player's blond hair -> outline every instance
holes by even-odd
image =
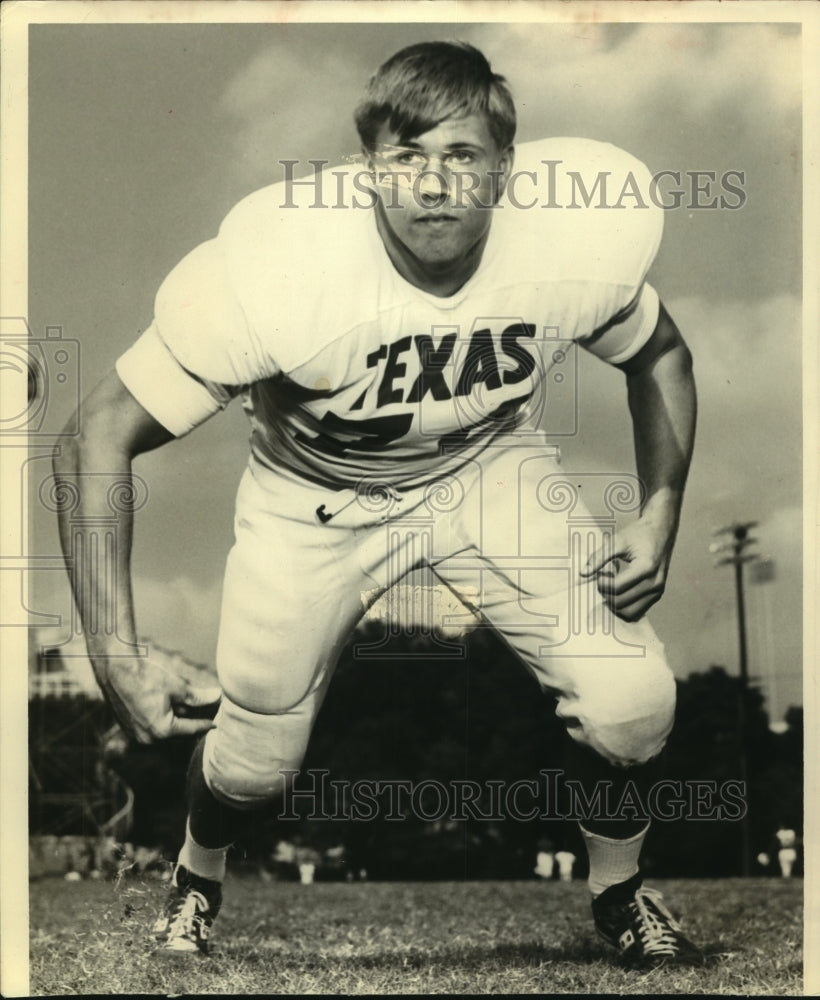
[[[516,111],[505,78],[493,72],[488,61],[478,49],[464,42],[426,42],[407,47],[389,58],[371,78],[354,115],[356,126],[364,148],[370,151],[374,149],[377,133],[384,123],[405,142],[425,133],[446,119],[478,114],[485,116],[491,136],[500,150],[506,149],[512,144],[516,129]]]

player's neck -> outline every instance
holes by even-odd
[[[448,297],[455,294],[475,273],[480,265],[489,235],[489,226],[480,238],[467,252],[456,259],[431,263],[420,260],[409,248],[396,238],[393,232],[383,219],[378,206],[376,212],[377,228],[383,244],[392,264],[401,276],[412,285],[429,294],[439,297]]]

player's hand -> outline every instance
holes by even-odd
[[[599,592],[605,599],[607,606],[620,618],[629,622],[638,621],[661,597],[665,588],[672,547],[667,530],[660,530],[648,520],[639,520],[616,533],[615,538],[592,554],[580,574],[583,579],[596,578]]]
[[[149,658],[111,660],[103,678],[99,676],[100,683],[120,723],[127,734],[144,745],[175,736],[194,735],[215,727],[212,719],[222,692],[215,681],[207,686],[196,686],[185,676],[157,664]]]

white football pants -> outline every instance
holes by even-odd
[[[283,790],[282,772],[298,769],[339,654],[368,606],[412,569],[422,564],[500,634],[543,687],[557,696],[557,712],[572,737],[621,767],[642,763],[660,753],[673,723],[675,687],[661,644],[648,622],[624,623],[607,610],[593,581],[580,581],[579,574],[592,550],[612,539],[616,513],[638,508],[637,484],[633,477],[562,473],[550,446],[538,439],[508,438],[459,471],[404,492],[371,487],[331,492],[290,475],[274,473],[252,459],[238,491],[234,543],[227,562],[216,664],[224,698],[205,745],[204,770],[208,785],[219,799],[247,809],[271,800]],[[457,617],[439,625],[458,626]]]

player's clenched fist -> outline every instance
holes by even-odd
[[[671,546],[666,532],[660,531],[649,522],[640,520],[618,532],[614,541],[595,551],[580,574],[583,579],[596,578],[599,593],[605,598],[608,607],[619,617],[628,622],[638,621],[663,594],[668,571]]]
[[[173,736],[194,735],[214,727],[213,718],[222,691],[216,683],[206,686],[195,686],[187,677],[159,665],[147,658],[135,658],[110,661],[104,675],[97,677],[121,725],[127,733],[141,743],[147,744]]]

